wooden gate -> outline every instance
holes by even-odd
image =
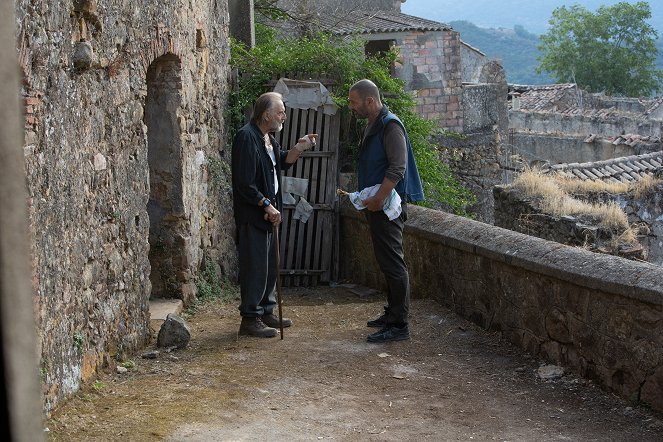
[[[338,236],[339,210],[336,192],[338,180],[338,163],[340,111],[333,115],[324,114],[322,106],[316,109],[299,109],[291,108],[286,105],[287,119],[281,132],[277,134],[277,139],[284,150],[295,145],[300,137],[308,133],[316,133],[320,135],[315,147],[303,153],[299,160],[283,175],[308,180],[307,194],[304,198],[313,207],[313,212],[306,223],[293,218],[297,204],[285,204],[283,210],[280,248],[281,264],[281,280],[283,286],[311,286],[336,280],[338,265]]]

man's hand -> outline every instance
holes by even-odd
[[[299,139],[297,144],[293,147],[300,152],[303,152],[310,149],[316,145],[318,134],[307,134]]]
[[[270,205],[265,208],[265,212],[264,219],[270,222],[275,225],[277,225],[281,223],[281,213],[272,205]]]
[[[361,202],[366,206],[367,210],[374,212],[383,210],[384,204],[384,198],[380,198],[376,195],[373,196]]]

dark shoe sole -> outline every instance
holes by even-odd
[[[367,323],[368,328],[369,327],[378,328],[383,328],[386,324],[384,321],[378,320],[369,320]]]
[[[269,338],[276,337],[278,333],[279,332],[275,330],[273,333],[253,333],[248,331],[244,331],[240,330],[239,333],[240,336],[248,336],[264,338]]]
[[[270,320],[266,321],[263,316],[262,322],[269,327],[276,328],[276,329],[280,328],[280,324],[278,318],[273,325]],[[283,320],[283,327],[286,328],[292,326],[293,323],[291,319],[285,318]]]
[[[373,343],[377,343],[390,342],[407,340],[411,337],[409,335],[406,335],[402,336],[398,336],[387,338],[378,337],[374,337],[368,336],[367,338],[367,342]]]

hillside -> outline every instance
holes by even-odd
[[[514,26],[514,29],[500,28],[483,28],[467,21],[453,21],[449,23],[456,31],[460,32],[463,41],[478,49],[491,58],[501,60],[505,69],[508,82],[522,84],[545,84],[555,82],[545,74],[536,74],[539,53],[537,46],[539,42],[537,35],[529,32],[519,25]],[[663,70],[663,38],[660,38],[657,44],[658,52],[657,64],[658,68]]]
[[[539,53],[537,49],[538,41],[538,36],[528,32],[521,26],[516,25],[513,29],[501,28],[497,29],[481,28],[467,21],[454,21],[449,23],[456,31],[460,32],[463,41],[475,47],[491,58],[501,60],[505,69],[508,82],[523,84],[545,84],[553,81],[545,74],[536,74],[535,69],[538,64],[537,57]]]

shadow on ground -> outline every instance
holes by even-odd
[[[284,315],[292,318],[296,325],[286,329],[284,338],[262,339],[236,336],[240,318],[235,303],[207,303],[186,319],[193,333],[189,348],[168,353],[161,351],[156,359],[133,358],[136,366],[124,374],[108,373],[57,409],[48,423],[48,440],[121,441],[245,441],[262,440],[289,441],[334,440],[341,441],[486,440],[513,441],[663,441],[663,425],[660,415],[633,406],[568,373],[552,381],[543,381],[536,373],[542,362],[528,356],[514,346],[464,320],[430,300],[413,300],[411,308],[411,341],[371,345],[364,340],[369,331],[366,321],[382,313],[382,296],[353,291],[348,287],[284,290]]]

